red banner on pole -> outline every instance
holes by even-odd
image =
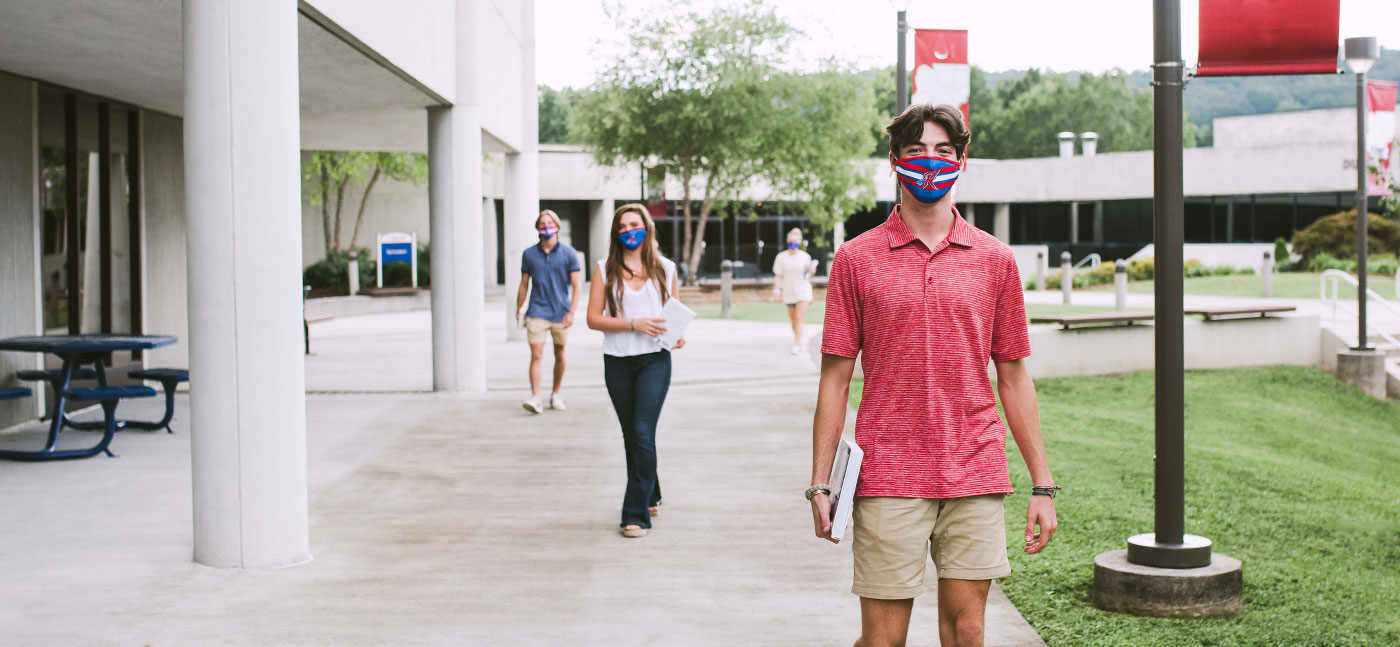
[[[1337,72],[1339,15],[1339,0],[1200,0],[1199,31],[1199,54],[1196,75],[1202,77],[1219,76],[1317,74],[1333,74]]]
[[[950,104],[960,107],[966,121],[969,109],[970,87],[970,68],[968,62],[968,32],[964,30],[935,30],[915,29],[915,49],[912,93],[912,103]]]

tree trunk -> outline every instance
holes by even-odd
[[[363,192],[352,232],[352,237],[349,246],[353,249],[356,245],[362,222],[368,198],[371,192],[382,172],[382,167],[376,166],[372,175]]]
[[[332,232],[329,211],[329,176],[327,167],[323,160],[320,170],[321,210],[323,229],[323,237],[325,248],[325,252],[328,256],[333,247],[331,238]]]
[[[693,285],[697,278],[699,266],[702,259],[702,249],[707,221],[714,205],[709,193],[709,185],[707,184],[706,198],[701,207],[692,244],[688,251],[689,259],[687,263],[689,279]]]
[[[687,268],[690,264],[690,251],[692,236],[691,225],[692,221],[691,200],[691,182],[692,176],[689,166],[685,164],[682,168],[682,178],[683,190],[682,199],[683,225],[682,234],[681,261]],[[693,278],[688,272],[685,278],[685,284],[689,285],[693,284]]]
[[[336,200],[334,218],[334,233],[333,240],[336,248],[341,248],[340,240],[342,216],[342,209],[344,201],[344,195],[346,187],[349,181],[349,177],[344,177],[337,184]]]

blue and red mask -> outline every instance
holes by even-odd
[[[899,180],[916,199],[924,203],[933,203],[943,198],[952,187],[960,174],[960,164],[956,161],[940,157],[924,156],[912,156],[896,160],[895,169]]]
[[[558,232],[559,228],[552,225],[545,225],[538,228],[538,233],[540,237],[546,239],[554,237]]]
[[[635,249],[641,246],[646,236],[646,231],[645,227],[638,227],[633,229],[622,231],[617,234],[618,241],[627,249]]]

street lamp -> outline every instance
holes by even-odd
[[[1357,180],[1356,201],[1357,223],[1358,317],[1358,341],[1355,349],[1361,351],[1368,350],[1367,319],[1367,231],[1368,226],[1365,141],[1366,74],[1379,56],[1379,47],[1376,37],[1355,37],[1344,39],[1344,58],[1356,76],[1356,94]]]
[[[902,114],[909,104],[907,88],[908,82],[908,75],[906,63],[906,35],[908,28],[906,17],[909,0],[890,0],[890,4],[897,11],[897,49],[896,90],[896,114]]]

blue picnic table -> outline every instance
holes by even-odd
[[[176,343],[176,337],[155,335],[84,334],[77,335],[28,336],[0,339],[0,350],[6,351],[47,353],[58,356],[62,361],[59,378],[53,382],[55,393],[50,415],[48,440],[43,450],[35,451],[0,450],[0,459],[35,461],[81,458],[103,453],[111,454],[107,447],[120,423],[115,422],[116,398],[107,399],[123,388],[131,389],[136,387],[112,387],[108,384],[104,359],[112,352],[151,349]],[[71,396],[70,383],[81,366],[92,364],[98,385],[97,389],[85,389],[85,400],[101,400],[106,415],[104,424],[76,423],[68,419],[65,412],[65,405]],[[98,444],[90,448],[71,450],[57,450],[59,434],[64,426],[79,428],[105,428],[106,432]]]

